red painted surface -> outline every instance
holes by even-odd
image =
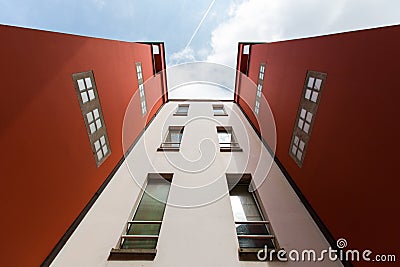
[[[263,91],[274,113],[277,130],[277,156],[335,238],[346,238],[351,249],[370,249],[375,253],[398,254],[400,232],[397,221],[398,205],[397,196],[400,185],[398,163],[400,149],[398,120],[400,113],[397,104],[400,94],[398,77],[400,56],[400,26],[381,28],[320,37],[265,44],[253,45],[251,50],[249,76],[253,81],[257,80],[260,63],[267,63]],[[302,168],[298,167],[289,155],[289,148],[307,69],[327,73],[327,78]],[[241,87],[240,97],[253,104],[255,91]],[[365,262],[354,262],[354,266],[365,266]],[[264,113],[260,111],[261,122]],[[263,135],[268,141],[268,136]]]
[[[0,26],[0,43],[2,86],[2,96],[0,102],[0,146],[3,152],[1,159],[1,200],[0,205],[3,215],[1,225],[3,230],[1,266],[39,266],[82,210],[122,157],[122,122],[129,100],[138,88],[135,66],[136,62],[141,61],[145,80],[153,75],[152,57],[150,45],[82,37],[6,26]],[[72,74],[93,69],[112,152],[110,157],[97,169],[72,81]],[[129,142],[133,141],[143,128],[146,122],[138,109]],[[148,94],[152,98],[161,93],[161,89]],[[157,102],[154,110],[159,108],[161,102]]]

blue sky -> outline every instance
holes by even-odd
[[[167,60],[170,66],[179,63],[198,60],[215,62],[235,67],[237,41],[273,41],[367,28],[400,23],[400,0],[339,0],[331,1],[309,0],[213,0],[201,1],[179,0],[162,1],[128,0],[70,0],[66,1],[56,0],[0,0],[0,23],[4,24],[98,37],[129,41],[162,41],[166,42]],[[189,48],[185,50],[187,44],[211,3],[212,6]]]
[[[167,48],[167,53],[171,55],[179,50],[184,49],[212,1],[196,1],[184,0],[164,1],[114,0],[110,1],[104,0],[70,0],[66,1],[54,0],[0,0],[0,23],[5,24],[68,33],[128,41],[165,41]],[[224,20],[227,8],[234,2],[229,0],[219,0],[214,3],[210,12],[192,42],[192,48],[197,51],[211,50],[209,43],[212,29]]]

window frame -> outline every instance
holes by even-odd
[[[147,113],[147,103],[145,91],[144,80],[142,64],[141,62],[136,62],[135,67],[138,84],[139,97],[140,105],[142,116],[143,118]]]
[[[72,78],[80,107],[84,122],[91,146],[92,152],[95,159],[96,165],[98,167],[110,156],[111,152],[110,142],[109,142],[106,125],[103,114],[93,71],[85,71],[87,72],[76,73],[72,74]],[[86,86],[86,79],[90,79],[91,83],[91,88],[95,97],[89,101],[83,102],[82,91],[89,91],[87,90],[81,90],[79,83],[80,80],[84,80]],[[99,139],[104,136],[105,140],[105,144],[104,144],[107,148],[107,152],[100,159],[97,154],[98,150],[96,148],[95,144]],[[97,108],[99,117],[96,120],[93,115],[93,121],[89,122],[88,115],[90,113],[94,115],[94,112]],[[94,123],[96,124],[98,119],[102,125],[101,125],[100,129],[96,127],[96,131],[92,132],[90,125]]]
[[[327,75],[326,73],[308,70],[306,76],[304,83],[297,114],[294,126],[292,137],[290,142],[289,151],[290,156],[296,163],[300,168],[302,167],[307,149],[316,118],[318,108],[320,103],[323,90],[325,86]],[[299,145],[296,145],[296,138],[299,138],[299,140],[304,142],[304,148],[301,152],[301,158],[298,157]],[[317,99],[314,101],[311,100],[314,91],[318,92]],[[317,80],[321,80],[321,82],[318,89],[313,90]],[[310,79],[314,79],[312,82],[311,89],[309,85]],[[295,145],[297,147],[295,155],[293,152]],[[311,119],[307,120],[308,114],[311,114]],[[310,94],[310,98],[306,98],[306,94]],[[304,113],[303,110],[305,111],[305,116],[301,115]],[[306,125],[308,127],[306,131],[305,129]]]
[[[184,130],[185,126],[169,126],[165,136],[163,140],[164,140],[161,144],[157,151],[170,151],[177,152],[181,149],[180,148],[182,142]],[[182,135],[180,142],[174,142],[168,141],[168,137],[169,139],[172,131],[179,131]],[[169,147],[164,145],[167,144],[178,144],[178,146],[177,147],[173,147],[171,146]]]
[[[227,113],[224,105],[222,104],[214,104],[212,105],[213,111],[213,116],[228,116],[228,113]],[[223,113],[219,114],[220,113],[215,113],[216,110],[222,110]]]
[[[253,110],[255,115],[258,116],[260,109],[261,105],[261,101],[264,82],[266,69],[267,64],[265,63],[261,63],[260,66],[258,76],[256,92],[255,98],[255,102]]]
[[[273,240],[273,247],[268,247],[269,252],[273,250],[277,251],[281,250],[277,237],[274,231],[271,223],[268,218],[266,210],[261,200],[258,190],[247,193],[251,194],[259,213],[262,220],[260,221],[250,221],[246,219],[246,221],[235,221],[231,199],[229,201],[232,212],[233,220],[234,218],[235,231],[238,242],[238,255],[240,261],[255,261],[259,262],[257,255],[260,250],[266,248],[264,247],[250,248],[240,247],[239,238],[243,238],[243,235],[238,235],[236,225],[239,224],[246,224],[265,225],[266,229],[268,233],[265,235],[267,240]],[[246,186],[254,188],[254,184],[250,173],[241,174],[235,173],[226,173],[226,179],[229,192],[228,197],[231,198],[231,191],[237,186]]]
[[[176,116],[188,116],[189,108],[190,108],[190,104],[178,104],[178,106],[173,115]],[[179,109],[181,107],[187,107],[187,108],[186,112],[180,112]]]
[[[218,141],[220,148],[220,152],[242,152],[243,150],[240,146],[237,138],[232,127],[233,126],[218,126],[216,127],[217,133]],[[222,132],[230,133],[231,135],[231,142],[220,142],[219,133],[223,133]],[[233,146],[225,147],[221,146],[221,144],[235,144],[238,146]]]
[[[164,222],[165,213],[170,192],[174,173],[149,173],[143,186],[138,196],[133,209],[128,218],[133,218],[127,222],[115,248],[111,249],[109,256],[107,260],[109,261],[132,260],[136,260],[153,261],[156,255],[157,251],[158,239],[159,241],[161,230],[163,220]],[[159,178],[165,179],[165,183],[170,183],[166,199],[168,200],[164,204],[164,208],[161,221],[146,221],[137,221],[133,220],[140,206],[142,200],[145,193],[150,180],[153,179],[161,179]],[[123,240],[131,237],[140,238],[139,235],[129,235],[130,225],[137,223],[138,222],[143,222],[143,224],[160,224],[160,228],[157,235],[156,240],[155,248],[122,248]]]

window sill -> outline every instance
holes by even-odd
[[[165,148],[167,147],[161,148],[161,147],[157,149],[158,152],[162,151],[166,151],[179,152],[179,148]]]
[[[149,261],[153,261],[156,255],[156,249],[117,249],[113,248],[110,253],[110,254],[108,258],[109,261],[121,261],[136,260]]]
[[[240,152],[244,151],[240,148],[230,147],[232,148],[220,148],[220,152]]]
[[[228,114],[214,114],[214,116],[228,116]]]
[[[185,113],[174,113],[173,116],[187,116],[187,114]]]

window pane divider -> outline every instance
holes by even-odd
[[[148,239],[152,238],[154,239],[159,238],[159,235],[122,235],[121,238],[124,239],[139,239],[143,238],[144,239]]]
[[[160,224],[163,222],[161,221],[128,221],[128,224]]]

